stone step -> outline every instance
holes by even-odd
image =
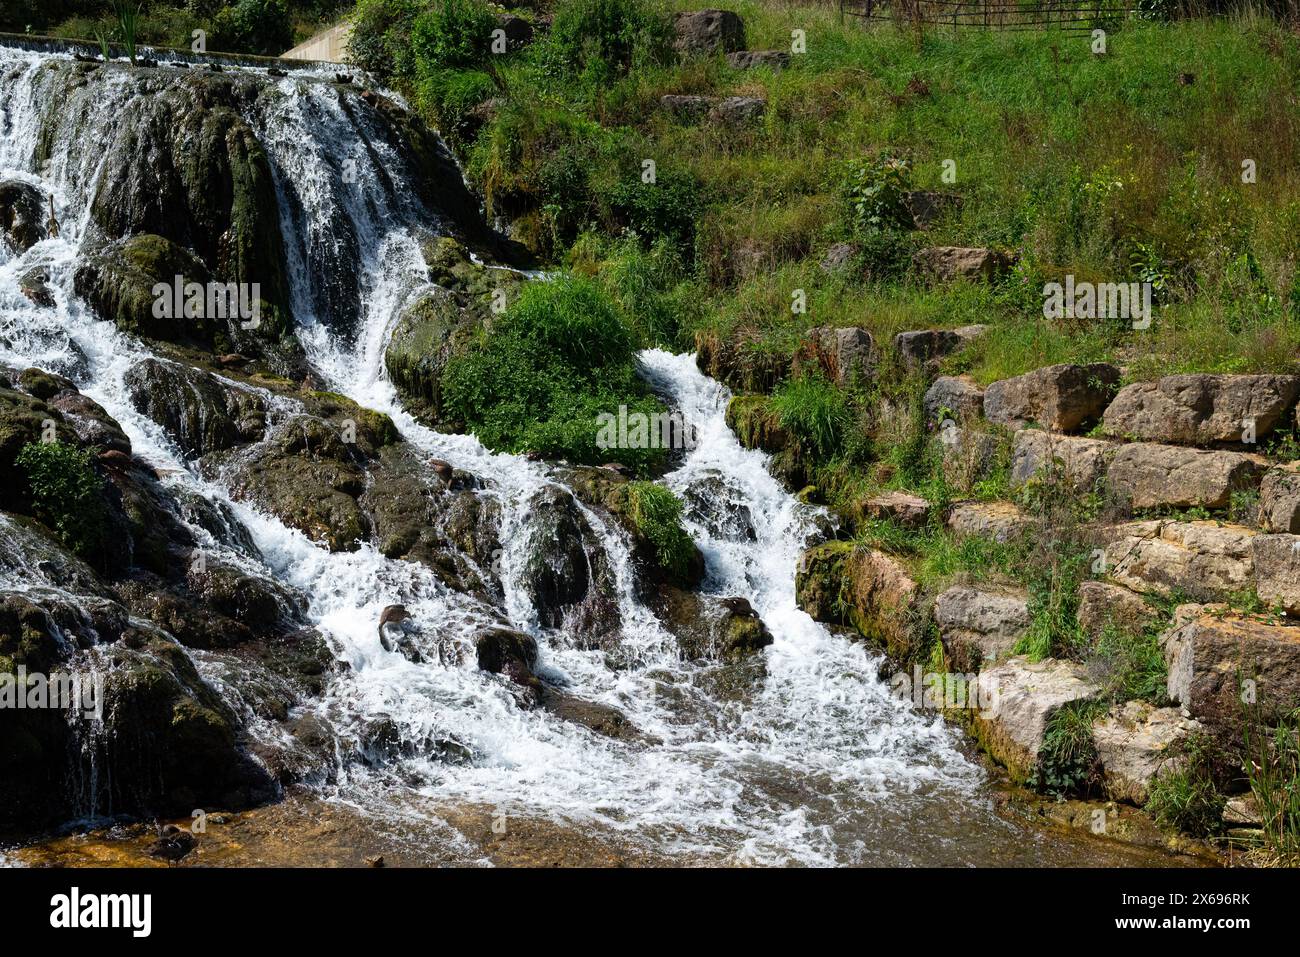
[[[1017,642],[1027,632],[1030,622],[1027,594],[1021,589],[984,587],[978,588],[959,585],[946,589],[936,597],[933,613],[942,641],[954,668],[961,672],[975,672],[986,664],[1008,657]]]
[[[1292,420],[1291,412],[1300,396],[1300,377],[1283,375],[1235,375],[1192,374],[1168,376],[1152,382],[1134,383],[1121,389],[1105,411],[1102,427],[1112,436],[1178,444],[1203,445],[1258,441]]]
[[[1144,594],[1169,595],[1178,590],[1196,599],[1207,601],[1225,600],[1254,586],[1255,565],[1252,541],[1260,533],[1247,527],[1204,521],[1185,522],[1166,520],[1150,520],[1123,524],[1106,530],[1108,542],[1104,550],[1104,572],[1115,582],[1133,591]]]

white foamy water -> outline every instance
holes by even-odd
[[[0,251],[0,363],[17,368],[34,365],[65,373],[119,421],[140,459],[170,471],[164,483],[227,508],[250,532],[257,554],[244,553],[191,526],[203,546],[245,569],[302,591],[308,614],[347,669],[334,678],[322,700],[308,704],[345,739],[365,740],[377,723],[389,723],[409,748],[377,766],[350,763],[317,780],[320,794],[400,823],[458,802],[599,827],[683,858],[751,863],[998,863],[1035,842],[991,813],[981,772],[958,751],[955,732],[890,695],[877,676],[878,656],[816,624],[795,605],[796,560],[822,519],[769,476],[764,454],[743,449],[725,424],[726,390],[698,372],[693,357],[652,350],[639,356],[644,376],[697,429],[698,444],[663,482],[696,504],[687,526],[706,557],[708,596],[748,598],[772,632],[775,643],[761,652],[766,672],[748,692],[724,693],[711,681],[717,666],[682,662],[674,637],[639,599],[627,535],[590,509],[581,508],[612,570],[620,620],[618,662],[600,650],[580,650],[565,632],[541,628],[523,583],[525,557],[536,526],[528,502],[562,477],[544,464],[488,451],[471,436],[440,434],[404,410],[383,369],[383,350],[397,315],[428,286],[417,236],[442,224],[414,198],[383,189],[380,164],[397,164],[385,151],[357,148],[365,134],[339,105],[337,89],[296,78],[276,81],[284,99],[247,117],[270,156],[279,194],[298,331],[314,367],[330,388],[391,416],[405,440],[422,453],[473,473],[500,508],[502,602],[497,606],[452,590],[426,566],[383,557],[372,545],[332,554],[297,531],[231,497],[220,474],[203,478],[160,427],[134,409],[125,386],[126,372],[151,353],[143,344],[93,317],[72,291],[72,276],[102,158],[84,145],[105,141],[134,94],[116,78],[98,115],[67,118],[88,127],[58,133],[51,163],[36,167],[41,56],[0,51],[0,68],[9,78],[0,93],[0,176],[38,182],[54,195],[64,233],[16,257]],[[540,674],[579,698],[620,708],[645,735],[644,741],[614,741],[540,710],[522,708],[506,679],[476,670],[473,633],[495,623],[529,631],[541,647]],[[417,663],[382,647],[375,625],[381,608],[400,601],[412,612],[426,650],[436,645],[454,654]],[[351,329],[340,330],[312,285],[342,257],[353,262],[360,310]],[[36,264],[50,268],[55,308],[36,308],[18,291],[18,277]],[[0,586],[30,588],[41,569],[0,561]],[[273,431],[299,405],[264,392]],[[202,674],[230,696],[218,659],[194,652]],[[282,741],[284,732],[267,722],[250,722],[251,733]],[[345,160],[355,165],[356,183],[343,182]],[[0,521],[0,543],[18,533]],[[741,515],[753,536],[734,533]],[[469,759],[447,761],[449,746]]]

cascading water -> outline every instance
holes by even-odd
[[[517,456],[491,453],[470,436],[436,433],[404,409],[383,370],[384,344],[401,309],[429,287],[418,237],[442,229],[436,213],[389,181],[399,163],[329,86],[306,75],[280,79],[278,105],[245,115],[268,153],[278,192],[297,332],[312,367],[329,388],[390,416],[407,444],[479,477],[482,495],[500,508],[499,604],[457,592],[423,564],[386,558],[372,545],[333,554],[231,494],[224,469],[200,473],[159,425],[135,409],[125,384],[128,371],[153,354],[145,345],[95,317],[73,291],[72,278],[100,168],[94,148],[134,95],[125,82],[108,81],[98,115],[70,115],[52,132],[41,118],[41,66],[51,55],[0,50],[0,177],[40,183],[53,197],[62,232],[19,255],[0,251],[0,365],[53,369],[70,377],[122,425],[137,457],[162,470],[177,498],[207,501],[233,519],[226,535],[187,521],[202,547],[249,572],[297,589],[308,598],[307,616],[347,666],[308,709],[317,711],[342,739],[361,740],[375,721],[389,722],[405,747],[377,762],[345,761],[307,777],[324,797],[362,807],[373,820],[438,819],[443,808],[465,805],[601,828],[681,859],[765,863],[1041,863],[1058,845],[994,815],[981,770],[960,754],[956,732],[888,693],[873,653],[814,622],[795,606],[794,574],[798,556],[825,517],[794,499],[768,474],[763,454],[742,449],[724,422],[726,391],[698,371],[691,356],[649,350],[640,356],[643,375],[697,431],[698,442],[664,483],[693,504],[687,526],[707,559],[706,595],[747,598],[776,638],[762,653],[766,673],[744,695],[725,695],[706,680],[713,665],[682,661],[674,636],[639,599],[627,535],[590,509],[579,507],[611,569],[620,623],[617,667],[605,651],[580,649],[560,630],[541,628],[524,584],[523,545],[536,528],[530,503],[539,491],[564,484],[563,473]],[[614,741],[547,712],[520,708],[506,681],[475,669],[471,641],[476,629],[505,622],[538,638],[541,675],[579,698],[616,707],[642,732],[638,740]],[[285,734],[241,702],[229,661],[208,652],[189,651],[200,672],[244,718],[251,734],[277,740]],[[24,561],[16,527],[0,515],[0,571],[3,590],[52,589],[39,563]],[[374,627],[381,607],[403,602],[423,632],[424,660],[385,650]],[[48,269],[55,307],[37,308],[19,290],[19,278],[34,266]],[[264,391],[270,435],[297,410],[296,402]],[[34,159],[42,134],[54,143],[50,162],[37,169]],[[89,815],[105,811],[93,795],[82,804]],[[84,602],[87,591],[68,586],[65,596]]]

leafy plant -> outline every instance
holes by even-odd
[[[548,42],[543,52],[544,58],[561,72],[584,73],[592,83],[606,82],[629,71],[638,55],[650,63],[662,62],[667,59],[671,29],[666,14],[645,0],[563,0],[556,8]]]
[[[1226,802],[1215,784],[1212,768],[1215,743],[1205,734],[1194,734],[1184,741],[1182,759],[1176,767],[1161,774],[1153,781],[1145,808],[1159,824],[1199,837],[1210,836],[1222,827],[1222,814]]]
[[[1040,749],[1037,763],[1027,782],[1032,787],[1056,797],[1078,796],[1086,797],[1098,779],[1098,756],[1092,733],[1092,723],[1105,708],[1103,701],[1068,702],[1057,710],[1050,719]]]
[[[222,8],[213,21],[212,42],[220,47],[260,55],[278,55],[293,45],[293,25],[284,0],[239,0],[235,4]]]
[[[689,570],[696,548],[681,523],[682,503],[668,488],[651,482],[634,482],[628,486],[630,517],[638,532],[648,540],[654,551],[657,563],[676,579],[683,579]]]
[[[906,161],[890,157],[874,157],[851,162],[846,167],[840,187],[841,193],[847,208],[848,220],[853,234],[863,236],[911,228],[912,216],[907,204],[910,170]]]
[[[15,462],[27,473],[30,497],[35,516],[55,532],[61,541],[82,558],[94,558],[103,546],[107,528],[107,511],[102,492],[103,486],[89,453],[73,445],[57,441],[28,443],[21,450]]]

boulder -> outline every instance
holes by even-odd
[[[939,376],[929,387],[923,399],[923,406],[928,421],[936,423],[948,417],[960,422],[981,417],[983,412],[984,392],[970,376]]]
[[[841,327],[819,326],[809,330],[805,337],[804,353],[810,352],[823,371],[835,382],[842,385],[849,384],[856,378],[864,381],[874,375],[877,362],[877,354],[874,339],[866,329],[855,327]]]
[[[592,569],[586,542],[594,535],[572,496],[558,486],[548,485],[530,500],[528,509],[531,519],[527,537],[523,587],[530,598],[541,625],[554,628],[562,625],[567,612],[585,598],[592,583]]]
[[[1260,719],[1269,724],[1300,705],[1300,628],[1239,617],[1204,614],[1166,632],[1161,639],[1168,668],[1167,692],[1170,698],[1184,706],[1194,717],[1218,728],[1234,729],[1240,726],[1244,714],[1257,708]]]
[[[679,12],[674,19],[674,49],[684,55],[695,55],[744,50],[746,44],[744,25],[740,16],[733,12],[715,9]]]
[[[1300,615],[1300,534],[1259,534],[1252,539],[1256,590],[1259,597],[1268,605],[1281,607],[1288,615]]]
[[[949,419],[941,421],[937,439],[942,451],[941,466],[945,478],[955,491],[968,494],[979,481],[989,476],[997,467],[1001,453],[999,437],[987,431],[959,426]]]
[[[482,630],[474,638],[478,667],[482,670],[496,674],[505,674],[520,683],[528,684],[532,681],[538,655],[538,648],[535,639],[524,633],[505,628],[495,627]]]
[[[262,396],[253,390],[235,385],[194,367],[171,361],[148,358],[134,365],[126,372],[125,381],[133,406],[164,428],[187,458],[196,458],[209,453],[260,440],[265,432],[267,410]]]
[[[726,58],[728,65],[735,69],[767,68],[774,72],[778,72],[790,65],[791,55],[788,51],[780,50],[766,50],[762,51],[744,50],[738,50],[727,54]]]
[[[115,419],[100,405],[74,388],[61,391],[49,399],[50,408],[57,410],[82,444],[101,452],[117,452],[129,456],[132,451],[130,440]]]
[[[1259,523],[1265,531],[1291,534],[1300,533],[1300,462],[1293,462],[1281,467],[1272,469],[1265,474],[1260,486]]]
[[[1223,600],[1252,587],[1255,571],[1252,542],[1258,533],[1254,529],[1205,521],[1187,522],[1153,520],[1119,525],[1112,532],[1114,537],[1105,548],[1104,559],[1107,574],[1116,582],[1133,591],[1145,594],[1171,595],[1176,591],[1202,601]]]
[[[830,274],[836,273],[847,267],[859,252],[859,248],[849,243],[835,243],[828,249],[819,266],[823,272]]]
[[[1119,369],[1107,364],[1096,363],[1087,365],[1058,364],[1038,369],[1023,375],[989,384],[984,393],[984,414],[989,421],[1015,429],[1021,429],[1033,423],[1053,432],[1071,432],[1100,416],[1108,403],[1119,380]]]
[[[1287,415],[1300,396],[1300,377],[1283,375],[1235,375],[1191,374],[1164,377],[1154,382],[1135,383],[1120,390],[1105,412],[1103,421],[1106,432],[1116,436],[1179,444],[1241,443],[1248,428],[1253,425],[1256,440],[1269,436],[1278,425],[1287,424]]]
[[[1023,783],[1033,773],[1050,719],[1063,705],[1095,698],[1102,690],[1087,678],[1084,667],[1076,663],[1050,659],[1034,662],[1022,656],[1009,659],[979,673],[977,681],[977,700],[982,706],[973,714],[972,731],[986,752],[1006,768],[1014,782]]]
[[[756,122],[762,118],[766,110],[766,101],[763,97],[745,96],[731,96],[723,98],[711,107],[709,114],[710,120],[723,125],[737,127]]]
[[[500,27],[504,32],[508,50],[513,51],[522,47],[532,40],[534,33],[533,26],[528,20],[510,13],[502,13],[497,16],[497,21]]]
[[[45,214],[46,198],[41,189],[34,185],[20,180],[0,180],[0,236],[15,252],[22,253],[46,237],[47,218]]]
[[[23,273],[19,278],[19,289],[26,299],[36,306],[44,308],[54,308],[56,301],[49,269],[43,266],[35,266]]]
[[[895,560],[882,552],[841,541],[832,541],[807,550],[802,554],[796,573],[796,594],[799,606],[815,620],[854,627],[863,636],[879,643],[896,659],[905,661],[915,649],[917,584]]]
[[[1119,445],[1107,441],[1059,435],[1035,429],[1022,429],[1016,433],[1013,447],[1010,480],[1013,486],[1024,485],[1037,477],[1052,482],[1063,481],[1083,492],[1094,490],[1106,474],[1111,461],[1119,450]]]
[[[1010,542],[1034,531],[1040,526],[1039,520],[1021,511],[1013,502],[959,502],[954,505],[948,515],[947,524],[950,530],[959,537],[982,537],[1001,543]]]
[[[697,122],[703,119],[720,100],[719,97],[700,95],[689,95],[669,94],[660,97],[660,108],[681,121]]]
[[[394,327],[385,351],[385,365],[390,379],[402,398],[436,418],[442,414],[441,380],[449,359],[467,345],[477,325],[476,319],[465,311],[452,293],[444,289],[435,289],[425,294],[403,311]]]
[[[1139,806],[1146,804],[1152,782],[1157,776],[1177,770],[1183,761],[1177,747],[1182,740],[1200,728],[1199,722],[1184,716],[1181,708],[1157,708],[1145,702],[1130,701],[1113,707],[1093,724],[1092,732],[1108,796],[1113,800],[1127,801]]]
[[[927,522],[929,511],[929,504],[924,498],[902,491],[890,491],[869,497],[862,503],[861,511],[868,518],[878,520],[890,520],[905,526],[914,528],[923,526]]]
[[[1005,254],[986,248],[948,247],[930,247],[918,251],[914,257],[914,264],[921,273],[931,279],[944,282],[958,280],[992,280],[1004,273],[1010,267],[1010,259]]]
[[[1158,613],[1138,595],[1124,588],[1102,581],[1087,580],[1081,583],[1078,590],[1077,620],[1084,633],[1093,638],[1097,638],[1108,624],[1127,634],[1139,634],[1158,618]]]
[[[912,370],[931,368],[942,358],[956,351],[985,331],[988,327],[981,325],[974,325],[955,329],[932,329],[901,332],[894,337],[893,348],[905,369]]]
[[[1232,493],[1257,487],[1267,466],[1266,460],[1256,455],[1222,451],[1208,452],[1177,446],[1146,443],[1125,444],[1115,453],[1109,467],[1108,480],[1111,488],[1133,508],[1183,507],[1225,508],[1230,505]]]
[[[1017,642],[1027,632],[1030,622],[1027,596],[1023,592],[980,589],[964,586],[953,586],[940,593],[935,600],[933,613],[942,641],[954,668],[961,672],[975,672],[988,663],[1007,657]]]

